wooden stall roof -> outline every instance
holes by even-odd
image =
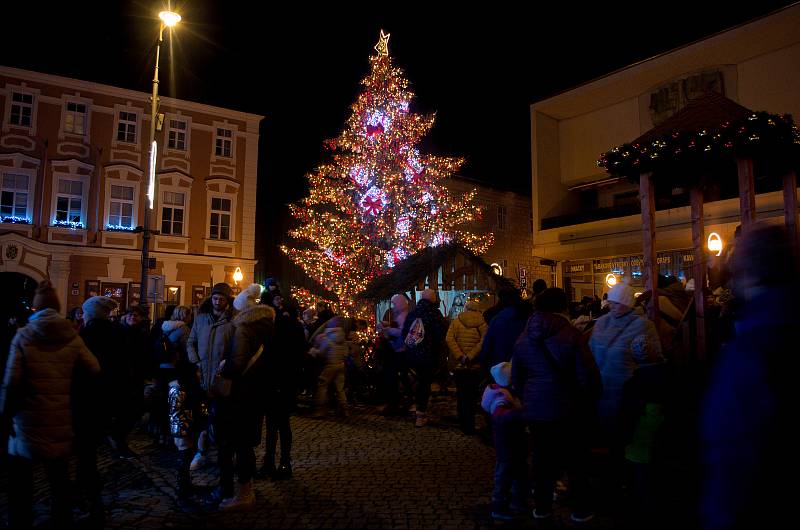
[[[405,259],[395,266],[392,272],[374,279],[357,298],[368,300],[384,300],[399,292],[406,292],[417,286],[441,267],[451,264],[459,257],[476,268],[479,273],[485,278],[491,290],[496,290],[502,287],[515,287],[510,279],[494,274],[490,265],[476,255],[459,244],[448,244],[435,247],[429,247]]]

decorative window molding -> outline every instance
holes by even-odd
[[[59,133],[59,139],[64,139],[68,137],[77,138],[83,141],[87,139],[90,133],[92,99],[84,98],[78,96],[64,95],[62,98],[62,110],[61,123]]]
[[[207,208],[206,239],[217,241],[235,241],[237,222],[237,201],[239,186],[236,182],[224,179],[207,179],[206,184]]]
[[[156,205],[158,213],[159,229],[164,236],[188,237],[189,229],[192,178],[177,171],[158,175],[159,181],[157,189],[157,196]],[[175,218],[179,210],[179,220]]]
[[[192,120],[190,116],[179,114],[167,114],[165,117],[165,126],[164,146],[162,151],[163,155],[178,154],[187,158],[191,148],[191,136]]]
[[[6,103],[4,107],[3,125],[2,128],[3,132],[9,132],[11,128],[27,131],[28,135],[35,135],[37,130],[38,109],[38,105],[40,94],[40,90],[31,88],[24,85],[5,84]]]
[[[91,175],[80,175],[76,173],[54,172],[51,199],[51,225],[72,228],[85,229],[87,225],[87,205]]]
[[[212,146],[211,163],[224,162],[236,166],[236,139],[238,131],[238,126],[224,121],[213,121],[212,126],[213,136],[214,140]]]
[[[104,230],[132,231],[137,226],[140,196],[141,196],[141,183],[136,181],[113,178],[105,178]]]
[[[36,171],[32,169],[18,169],[4,168],[0,176],[0,222],[11,223],[31,224],[33,219],[33,208],[36,179]]]
[[[136,152],[141,151],[142,109],[128,105],[122,105],[118,104],[114,106],[114,125],[112,143],[112,148],[127,147],[135,147]]]

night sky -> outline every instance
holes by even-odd
[[[502,2],[480,3],[483,7],[467,7],[467,2],[431,11],[434,3],[375,2],[347,8],[343,1],[316,7],[312,2],[288,2],[297,8],[275,8],[276,2],[186,1],[172,4],[184,17],[170,51],[162,59],[161,94],[265,115],[261,130],[258,223],[277,237],[260,239],[256,250],[269,269],[274,264],[276,240],[285,227],[286,203],[304,195],[304,174],[324,159],[322,140],[337,136],[359,91],[359,80],[368,73],[368,60],[381,28],[391,33],[390,51],[397,65],[403,68],[417,96],[412,111],[437,111],[437,123],[422,148],[433,153],[466,157],[463,175],[530,194],[530,104],[617,69],[773,11],[792,2],[764,1],[736,5],[732,2],[659,2],[533,3],[527,9]],[[160,2],[125,2],[79,3],[6,2],[0,64],[66,76],[149,92]]]

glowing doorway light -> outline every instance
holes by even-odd
[[[715,252],[716,256],[720,256],[723,248],[723,242],[721,237],[715,232],[713,232],[708,235],[707,245],[709,252]]]

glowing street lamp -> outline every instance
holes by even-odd
[[[240,268],[241,267],[237,267],[233,275],[233,279],[236,285],[238,285],[243,279],[243,274]]]
[[[612,287],[618,283],[618,279],[614,273],[608,273],[606,276],[605,281],[608,287]]]
[[[146,194],[147,199],[144,211],[141,268],[140,304],[148,304],[147,281],[149,266],[150,214],[152,209],[156,191],[156,184],[155,180],[156,166],[157,143],[155,139],[155,135],[158,117],[159,100],[158,96],[160,48],[163,41],[164,27],[172,28],[181,20],[181,16],[175,12],[163,11],[159,13],[160,24],[156,52],[154,75],[152,82],[150,133],[149,139],[150,151],[148,159],[149,179]]]
[[[713,232],[708,235],[707,246],[709,251],[716,254],[716,256],[720,256],[723,248],[723,242],[721,237],[715,232]]]

